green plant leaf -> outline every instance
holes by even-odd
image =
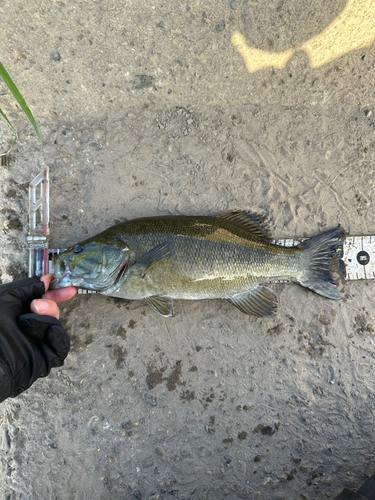
[[[0,113],[1,115],[5,120],[9,126],[13,131],[15,135],[15,136],[9,149],[6,153],[1,154],[0,156],[7,156],[10,152],[12,149],[14,144],[18,138],[18,135],[16,130],[7,117],[0,107]]]
[[[17,131],[16,130],[9,120],[5,114],[0,107],[0,113],[8,124],[11,129],[17,134]]]
[[[19,104],[33,126],[39,139],[42,148],[43,148],[43,144],[41,136],[38,128],[34,118],[29,108],[21,94],[1,62],[0,63],[0,76],[9,89],[12,94]],[[14,127],[13,127],[8,119],[0,109],[1,114],[14,131],[15,131]]]

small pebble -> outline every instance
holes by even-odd
[[[220,32],[224,30],[226,26],[226,24],[225,20],[223,20],[221,21],[217,24],[215,28],[216,32]]]
[[[151,455],[150,455],[143,459],[142,464],[143,467],[146,468],[152,467],[154,464],[154,457]]]
[[[147,403],[154,407],[157,406],[158,402],[157,397],[151,395],[147,393],[146,392],[143,396],[143,400]]]
[[[126,430],[130,430],[132,427],[132,422],[130,421],[125,422],[127,423],[123,423],[122,422],[121,427]]]
[[[56,62],[60,62],[61,58],[61,56],[59,52],[57,51],[52,51],[50,54],[50,58]]]
[[[320,323],[326,326],[331,324],[332,322],[331,318],[323,314],[319,316],[318,319]]]
[[[148,75],[135,75],[133,81],[133,88],[138,90],[146,88],[152,87],[153,83],[153,79],[152,76]]]

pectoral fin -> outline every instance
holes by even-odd
[[[151,250],[145,254],[134,264],[142,269],[142,278],[144,278],[147,272],[153,267],[159,263],[167,259],[171,258],[174,254],[174,246],[173,242],[165,242],[158,245]]]
[[[151,307],[153,309],[165,317],[169,317],[173,316],[173,299],[172,299],[168,297],[161,297],[155,296],[153,297],[149,297],[146,299],[148,303]]]
[[[277,298],[272,289],[259,285],[244,293],[236,295],[229,299],[228,300],[240,310],[246,314],[253,315],[259,317],[269,316],[273,315],[277,308]]]

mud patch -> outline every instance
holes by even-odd
[[[163,373],[164,375],[165,368],[157,369],[152,365],[149,365],[147,369],[148,373],[146,380],[147,387],[151,390],[152,389],[163,382],[164,378]]]
[[[212,403],[215,397],[215,393],[213,392],[213,388],[210,389],[211,392],[206,395],[205,395],[202,397],[204,398],[199,400],[205,409],[209,406],[210,403]]]
[[[327,315],[326,314],[322,314],[318,316],[318,321],[323,325],[327,326],[331,324],[332,323],[332,319]]]
[[[134,329],[137,322],[135,320],[131,319],[129,322],[128,326],[130,329]]]
[[[233,442],[233,438],[226,438],[222,440],[224,447],[225,448],[227,449],[231,447]]]
[[[297,469],[292,469],[286,477],[286,481],[290,481],[294,479],[296,474],[297,474]]]
[[[177,361],[174,367],[170,376],[166,378],[166,380],[167,384],[166,384],[169,391],[175,390],[177,385],[185,385],[185,383],[180,382],[179,377],[180,379],[181,371],[181,361]]]
[[[298,340],[302,345],[300,349],[306,351],[314,359],[317,355],[322,356],[326,351],[325,346],[330,346],[335,347],[335,345],[330,342],[322,337],[322,331],[318,327],[318,326],[312,323],[304,330],[300,330]]]
[[[93,341],[93,336],[91,331],[87,331],[90,329],[90,324],[82,322],[78,325],[77,329],[80,330],[79,333],[73,332],[68,331],[69,335],[71,339],[71,351],[76,352],[80,350],[88,347]]]
[[[4,232],[6,233],[11,230],[13,230],[22,231],[23,227],[21,222],[18,217],[17,213],[13,210],[11,209],[5,208],[0,211],[5,215],[6,221],[4,225]]]
[[[279,429],[281,424],[279,423],[281,422],[276,422],[273,429],[271,426],[267,425],[260,424],[256,427],[253,429],[252,433],[255,434],[259,433],[263,435],[273,436]]]
[[[276,336],[281,334],[284,330],[285,329],[283,324],[279,324],[274,327],[267,330],[267,333],[272,336]]]
[[[116,368],[119,369],[123,369],[124,367],[125,355],[126,357],[127,352],[126,350],[122,348],[117,344],[110,344],[106,346],[109,348],[109,354],[110,358],[116,361]]]
[[[180,396],[180,399],[184,402],[190,402],[195,399],[195,391],[191,391],[187,390],[188,391],[184,391]]]
[[[373,334],[375,330],[374,331],[374,327],[372,323],[368,323],[368,319],[366,313],[359,313],[355,318],[355,322],[354,326],[356,330],[356,332],[360,334],[365,335]]]
[[[121,325],[117,328],[116,336],[124,340],[128,339],[127,338],[127,330]]]
[[[161,383],[166,381],[166,386],[169,391],[175,390],[178,384],[184,386],[187,384],[185,382],[181,382],[180,378],[182,366],[181,361],[177,361],[174,366],[170,375],[165,377],[164,374],[166,369],[164,367],[160,369],[155,369],[154,365],[149,365],[147,369],[148,373],[146,380],[146,384],[150,390]]]

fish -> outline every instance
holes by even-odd
[[[249,212],[239,211],[213,216],[166,216],[146,217],[127,221],[110,227],[99,234],[75,245],[57,256],[54,261],[54,279],[50,288],[56,289],[72,285],[76,287],[99,292],[104,295],[125,299],[129,301],[145,299],[151,308],[167,318],[174,315],[173,299],[195,300],[223,298],[227,300],[244,313],[258,317],[272,316],[277,310],[277,297],[274,291],[265,285],[272,282],[289,281],[297,283],[325,297],[335,300],[341,299],[338,287],[331,273],[331,264],[342,248],[344,232],[341,227],[334,228],[292,247],[285,247],[273,243],[267,220],[261,215]]]

